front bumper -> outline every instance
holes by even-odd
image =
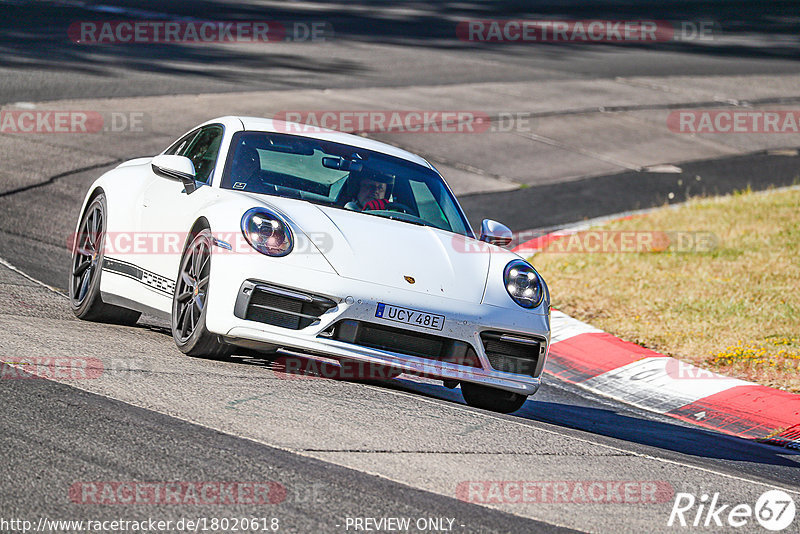
[[[539,387],[550,339],[549,317],[523,309],[479,304],[344,278],[335,273],[322,270],[302,269],[281,263],[273,258],[218,254],[212,256],[212,278],[209,290],[206,325],[209,331],[221,335],[230,343],[251,348],[274,349],[278,347],[292,349],[301,352],[391,367],[409,373],[452,381],[476,383],[524,395],[533,395]],[[411,333],[433,334],[472,345],[481,366],[469,366],[364,346],[319,336],[341,320],[352,320],[403,329]],[[241,311],[234,313],[243,283],[249,279],[330,299],[335,304],[310,325],[297,330],[275,326],[241,318]],[[537,362],[535,371],[529,375],[499,371],[491,367],[480,335],[487,331],[510,333],[538,339],[546,347]],[[408,324],[403,325],[376,318],[375,313],[379,302],[446,316],[441,332]]]

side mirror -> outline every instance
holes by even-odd
[[[507,246],[512,240],[512,233],[510,229],[501,223],[487,219],[483,219],[481,226],[481,231],[480,240],[499,246]]]
[[[195,169],[191,160],[187,157],[174,155],[158,155],[152,159],[151,164],[153,172],[166,178],[179,181],[183,183],[187,194],[194,192],[198,187],[195,178]]]

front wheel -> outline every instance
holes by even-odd
[[[466,403],[471,406],[501,413],[511,413],[520,409],[527,399],[527,396],[477,384],[461,382],[462,395]]]
[[[206,320],[208,301],[207,297],[210,278],[212,238],[210,230],[204,228],[192,240],[183,253],[173,299],[171,326],[173,337],[178,348],[184,353],[191,356],[214,358],[221,358],[230,354],[233,348],[221,340],[219,336],[206,330]]]
[[[104,303],[101,298],[100,283],[104,258],[104,249],[107,215],[105,195],[101,193],[93,198],[86,208],[80,222],[79,229],[72,247],[71,271],[68,285],[71,310],[75,316],[83,320],[126,325],[134,325],[140,316],[140,312]]]

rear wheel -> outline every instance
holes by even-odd
[[[174,293],[171,324],[173,337],[178,348],[187,355],[211,358],[223,358],[233,352],[233,347],[223,342],[219,336],[206,330],[207,299],[210,277],[212,237],[210,230],[202,229],[192,240],[184,252],[181,261],[179,274]]]
[[[468,405],[475,407],[502,413],[511,413],[520,409],[527,399],[527,396],[477,384],[462,382],[461,386],[463,398]]]
[[[140,312],[103,303],[100,292],[100,283],[104,254],[104,246],[107,216],[105,194],[99,194],[88,205],[81,220],[72,249],[71,273],[69,281],[69,293],[71,308],[75,316],[84,320],[129,325],[135,324],[140,316]]]

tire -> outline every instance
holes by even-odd
[[[82,217],[72,250],[71,271],[68,287],[71,310],[75,316],[83,320],[126,325],[132,325],[136,323],[141,314],[140,312],[104,303],[100,293],[100,285],[104,255],[105,234],[107,217],[105,195],[101,193],[90,202]]]
[[[527,399],[527,396],[477,384],[461,382],[462,395],[466,403],[470,406],[502,413],[511,413],[520,409]]]
[[[217,359],[225,358],[233,352],[233,347],[223,342],[219,336],[208,331],[206,327],[206,318],[208,306],[207,297],[210,278],[212,239],[211,230],[203,229],[193,237],[182,256],[174,294],[171,318],[171,329],[177,348],[189,356]]]

